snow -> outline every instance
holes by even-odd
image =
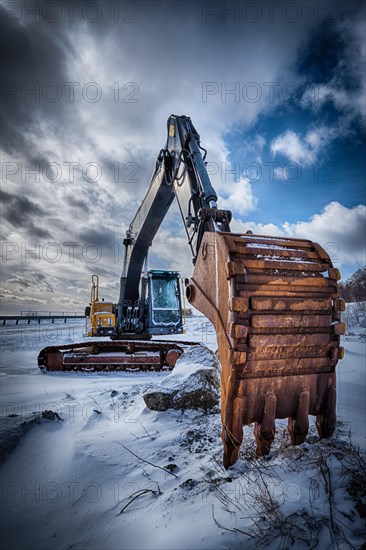
[[[266,255],[256,254],[256,258],[260,259],[269,260],[276,262],[285,262],[292,261],[296,263],[313,264],[311,265],[318,266],[317,262],[305,260],[304,258],[298,257],[292,256],[294,257],[287,257],[275,255]]]
[[[162,383],[164,388],[168,390],[179,390],[182,385],[184,385],[185,391],[195,391],[199,389],[198,384],[202,377],[197,376],[203,369],[212,369],[212,353],[203,347],[199,346],[191,346],[177,362],[173,372],[166,377]]]
[[[277,433],[270,458],[255,459],[253,427],[245,427],[245,438],[238,463],[226,472],[221,465],[222,453],[220,415],[193,411],[151,411],[145,406],[142,395],[167,377],[167,373],[66,373],[40,374],[36,360],[39,350],[48,345],[88,340],[83,333],[85,327],[76,320],[65,326],[46,324],[36,327],[3,327],[0,376],[1,386],[2,417],[17,413],[19,421],[30,419],[34,413],[50,410],[57,411],[64,421],[40,423],[26,434],[0,468],[1,504],[1,539],[3,548],[42,549],[147,549],[151,550],[224,549],[289,548],[337,548],[360,547],[366,535],[364,524],[355,507],[356,502],[365,498],[364,489],[366,483],[363,459],[347,440],[351,430],[353,443],[365,449],[365,330],[355,326],[343,339],[345,358],[337,367],[338,397],[338,426],[336,435],[330,440],[318,441],[313,418],[306,444],[291,448],[284,421],[276,421]],[[202,315],[188,319],[186,335],[178,336],[180,340],[203,342],[215,352],[217,346],[212,326]],[[191,350],[192,363],[203,360]]]
[[[253,242],[255,243],[246,243],[246,247],[249,248],[258,248],[282,250],[289,251],[298,252],[298,249],[289,247],[284,244],[283,246],[270,244],[266,243],[257,243]]]
[[[247,234],[241,235],[240,235],[243,239],[247,240],[248,239],[269,240],[278,241],[282,241],[285,243],[292,239],[290,239],[278,237],[274,237],[262,235],[256,235],[245,233]]]

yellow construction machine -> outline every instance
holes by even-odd
[[[99,277],[95,273],[92,277],[91,297],[90,304],[85,309],[85,314],[87,321],[87,334],[89,337],[96,336],[108,336],[114,334],[116,325],[116,317],[114,311],[114,304],[111,302],[105,302],[103,298],[100,302],[99,299]]]

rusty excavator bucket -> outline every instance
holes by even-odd
[[[334,268],[328,255],[319,245],[308,240],[217,232],[205,232],[193,274],[187,287],[187,296],[190,303],[209,318],[216,328],[221,367],[221,394],[222,436],[224,447],[224,467],[228,467],[236,462],[243,437],[243,425],[255,424],[254,432],[257,444],[257,456],[269,454],[275,432],[275,419],[288,418],[288,427],[293,445],[305,441],[309,425],[308,415],[315,415],[319,437],[330,437],[335,430],[336,384],[335,366],[343,356],[343,350],[340,346],[340,336],[346,330],[340,312],[344,310],[344,301],[339,298],[337,281],[340,277],[338,270]]]

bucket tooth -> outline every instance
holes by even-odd
[[[303,391],[299,394],[296,415],[295,419],[289,417],[288,426],[288,430],[290,434],[292,445],[298,445],[304,442],[308,433],[309,425],[309,406],[310,398],[309,391]]]
[[[254,424],[258,455],[269,453],[275,432],[275,418],[289,418],[289,428],[294,445],[303,442],[308,432],[308,415],[316,415],[320,437],[329,437],[335,427],[335,367],[342,354],[340,335],[344,333],[345,326],[337,316],[344,308],[338,292],[339,271],[333,267],[329,256],[321,246],[308,240],[247,234],[215,233],[205,232],[190,283],[193,290],[188,297],[191,304],[209,318],[216,328],[221,371],[221,397],[222,437],[224,449],[224,466],[228,467],[236,461],[243,436],[240,425]],[[209,249],[211,254],[202,252]]]
[[[334,432],[336,423],[336,389],[333,385],[332,387],[328,388],[326,392],[324,402],[324,406],[318,415],[317,414],[316,424],[318,432],[320,438],[328,438],[332,436]]]
[[[276,429],[275,424],[275,420],[277,399],[275,394],[267,394],[264,399],[264,409],[261,423],[256,422],[255,424],[254,433],[257,445],[256,454],[257,456],[268,455],[274,438]]]

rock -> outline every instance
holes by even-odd
[[[172,472],[177,469],[177,465],[174,463],[170,463],[168,464],[164,467],[165,469],[170,471],[171,472]]]
[[[143,396],[145,403],[150,410],[161,411],[165,411],[169,409],[202,409],[206,411],[211,411],[217,409],[220,397],[220,380],[219,363],[213,352],[201,344],[191,347],[184,352],[177,362],[172,372],[160,383],[153,390],[149,391]]]
[[[41,415],[42,419],[51,420],[49,421],[54,421],[58,420],[62,421],[62,419],[57,412],[56,412],[49,410],[44,410]]]
[[[181,484],[180,483],[180,488],[186,488],[190,489],[198,485],[198,481],[194,479],[189,478]]]

